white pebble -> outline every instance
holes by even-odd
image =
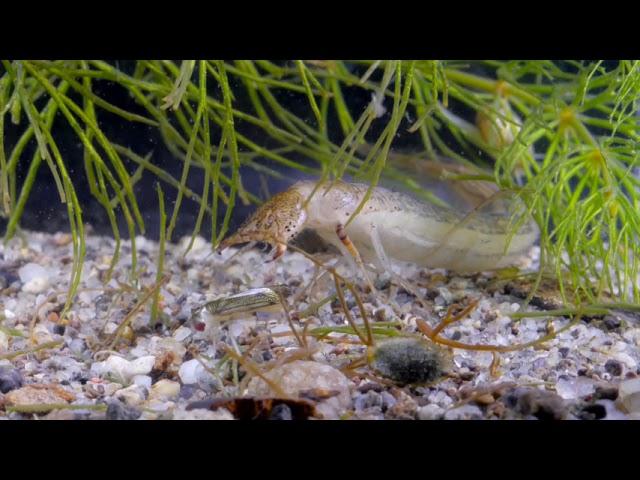
[[[595,391],[594,381],[585,377],[580,377],[568,380],[560,379],[556,384],[556,391],[558,395],[567,400],[581,398],[591,394]]]
[[[626,410],[630,413],[640,413],[640,378],[626,380],[621,382],[619,386],[619,399]]]
[[[5,351],[7,351],[9,346],[9,341],[8,337],[4,332],[0,331],[0,352]]]
[[[173,415],[173,420],[234,420],[234,416],[226,408],[219,408],[214,411],[203,409],[183,410],[185,409],[176,410]]]
[[[441,419],[444,413],[444,409],[434,404],[428,404],[418,409],[418,419],[423,420],[432,420]]]
[[[28,293],[41,293],[49,287],[49,272],[43,267],[35,263],[27,263],[17,271],[23,283],[22,290]]]
[[[112,396],[115,392],[120,390],[123,388],[123,384],[111,382],[106,383],[102,381],[90,380],[84,385],[85,394],[90,398],[103,397],[108,397]]]
[[[175,398],[179,395],[180,391],[180,384],[174,381],[163,379],[155,383],[151,388],[149,398],[151,399],[164,401],[170,399]]]
[[[272,340],[275,345],[287,345],[290,341],[290,336],[276,336],[276,334],[279,334],[292,331],[288,325],[278,325],[270,329],[270,331],[272,336]]]
[[[144,388],[149,389],[151,388],[152,380],[150,376],[146,375],[135,375],[132,379],[133,384],[137,385]]]
[[[193,359],[183,363],[180,367],[178,374],[183,385],[192,384],[198,383],[198,379],[205,371],[204,367],[200,363],[197,359]]]
[[[139,358],[133,361],[129,361],[117,355],[111,355],[108,359],[102,362],[96,362],[92,364],[91,370],[97,374],[103,376],[109,376],[122,383],[128,384],[133,377],[137,375],[145,375],[151,371],[155,362],[155,357],[150,355]]]
[[[39,324],[34,327],[33,332],[33,337],[38,345],[50,342],[54,340],[54,336],[49,331],[46,326],[42,324]]]
[[[444,414],[444,420],[460,420],[481,419],[483,418],[483,414],[481,409],[475,405],[468,404],[460,407],[449,410]]]
[[[141,404],[145,399],[145,389],[137,385],[131,385],[123,389],[119,390],[115,393],[115,397],[130,406],[135,406]]]
[[[180,326],[173,334],[173,338],[178,341],[181,342],[188,338],[188,337],[192,335],[192,333],[191,329],[187,328],[188,327]]]
[[[131,362],[131,367],[130,371],[132,376],[139,375],[144,375],[152,371],[156,359],[154,355],[148,355],[138,358]]]
[[[112,322],[109,322],[105,325],[104,332],[106,335],[110,335],[114,333],[117,330],[118,326],[116,323]]]
[[[614,355],[613,354],[613,358],[624,364],[627,368],[631,370],[635,370],[637,367],[637,363],[628,353],[624,352],[621,352]]]
[[[189,253],[195,253],[204,250],[209,250],[210,244],[200,236],[196,236],[194,240],[193,244]],[[178,247],[179,251],[185,251],[188,247],[191,240],[191,236],[183,236],[179,242]]]
[[[12,319],[16,316],[14,312],[10,310],[5,308],[4,313],[5,317],[8,319]]]

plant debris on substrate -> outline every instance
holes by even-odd
[[[255,248],[229,249],[219,256],[199,237],[186,257],[184,253],[190,238],[166,247],[163,276],[157,278],[158,243],[137,237],[139,274],[132,280],[127,264],[128,243],[111,280],[104,283],[114,249],[112,238],[88,236],[87,255],[78,295],[67,315],[61,319],[70,274],[73,248],[70,235],[29,233],[0,247],[0,419],[308,419],[613,419],[640,418],[640,327],[636,316],[620,311],[598,316],[545,316],[543,301],[523,307],[521,291],[491,273],[461,276],[403,265],[400,271],[412,293],[382,275],[374,283],[377,292],[371,292],[347,268],[335,267],[340,276],[335,277],[298,252],[289,252],[276,262],[268,262],[266,253]],[[209,318],[200,307],[209,300],[264,286],[279,286],[285,305],[281,311],[250,313],[222,321]],[[443,345],[497,345],[499,352],[447,347]],[[326,265],[335,266],[334,255],[314,254]],[[153,301],[158,301],[156,320],[150,319]],[[536,317],[522,317],[523,310],[536,312]]]

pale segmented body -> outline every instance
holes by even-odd
[[[390,258],[432,268],[443,268],[461,272],[491,270],[515,264],[531,248],[538,236],[538,226],[532,221],[527,222],[513,235],[509,237],[510,221],[506,215],[477,212],[468,216],[455,211],[419,201],[408,195],[377,186],[363,209],[344,230],[359,251],[364,261],[388,268]],[[368,187],[362,184],[338,183],[330,189],[326,186],[321,187],[305,206],[304,202],[310,195],[316,183],[305,181],[294,184],[289,190],[275,196],[258,210],[236,233],[222,243],[222,247],[248,241],[264,241],[277,244],[280,254],[286,249],[286,243],[304,228],[312,228],[325,240],[344,251],[342,243],[336,234],[336,226],[344,225],[364,197]]]

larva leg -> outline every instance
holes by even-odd
[[[279,258],[285,253],[287,249],[287,244],[277,243],[275,247],[275,251],[274,255],[272,259],[267,261],[267,263],[271,263]]]
[[[376,290],[371,281],[367,272],[363,261],[358,251],[347,234],[342,224],[338,224],[336,228],[336,233],[342,244],[345,247],[349,254],[355,261],[357,265],[361,270],[368,285],[372,293],[376,294]]]
[[[387,271],[391,274],[393,274],[393,271],[391,267],[391,264],[384,250],[376,225],[372,224],[370,228],[372,245],[376,254],[376,257],[379,264],[383,271]]]
[[[371,225],[371,241],[375,251],[378,260],[396,283],[412,294],[418,299],[420,298],[418,293],[399,275],[395,273],[389,260],[386,254],[378,231],[375,225]]]

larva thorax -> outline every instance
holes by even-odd
[[[306,212],[303,207],[304,198],[294,187],[277,194],[257,209],[238,229],[235,233],[225,239],[218,248],[222,250],[232,245],[254,241],[261,241],[275,245],[287,243],[301,231],[307,218]]]

